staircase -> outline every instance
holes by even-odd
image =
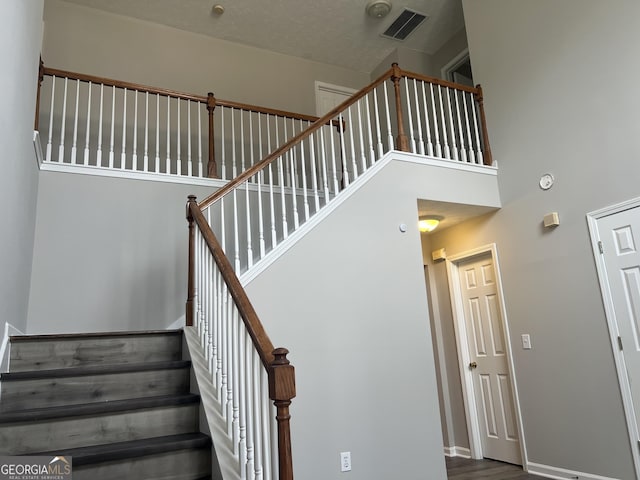
[[[190,393],[191,362],[183,359],[183,332],[176,331],[27,336],[11,337],[10,372],[1,374],[0,415],[0,455],[59,455],[72,457],[74,479],[210,479],[212,474],[212,450],[210,438],[199,431],[200,396]]]

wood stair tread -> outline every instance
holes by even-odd
[[[177,369],[190,367],[191,362],[186,360],[172,360],[174,361],[151,362],[143,362],[124,364],[115,364],[97,365],[79,366],[42,370],[34,370],[2,373],[0,376],[0,381],[10,381],[55,378],[96,375],[145,371]]]
[[[127,337],[149,335],[182,335],[182,329],[176,329],[174,330],[158,330],[136,331],[97,332],[85,333],[50,334],[30,335],[18,335],[10,336],[10,341],[13,342],[37,341],[44,340],[55,340],[70,339],[72,340],[86,338],[119,337]]]
[[[71,456],[74,468],[79,466],[111,461],[123,460],[184,449],[197,449],[211,446],[211,438],[201,433],[187,433],[181,434],[130,441],[83,447],[30,454],[31,455],[56,455]]]
[[[199,403],[201,396],[193,394],[182,394],[120,400],[106,401],[74,405],[29,409],[0,413],[0,424],[27,422],[37,421],[79,416],[96,415],[133,410],[171,406],[193,404]]]

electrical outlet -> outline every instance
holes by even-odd
[[[341,452],[340,455],[341,468],[341,472],[346,472],[351,471],[351,453],[349,452]]]

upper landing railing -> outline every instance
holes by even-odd
[[[248,270],[367,171],[389,151],[397,150],[478,165],[492,165],[484,113],[481,87],[468,87],[404,71],[395,64],[390,70],[252,167],[243,172],[199,204],[239,276]]]
[[[211,93],[203,96],[45,67],[41,63],[35,122],[35,129],[39,131],[46,163],[81,166],[135,173],[152,173],[185,177],[205,177],[229,180],[256,163],[273,150],[311,125],[317,117],[218,99]]]

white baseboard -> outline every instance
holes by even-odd
[[[0,344],[0,372],[7,372],[9,368],[9,337],[12,335],[24,335],[24,333],[19,330],[7,322],[6,321],[1,343]]]
[[[607,477],[555,467],[532,462],[528,462],[527,467],[528,473],[548,478],[560,480],[573,480],[577,479],[582,480],[619,480],[612,477]]]
[[[469,448],[457,446],[449,447],[444,446],[444,452],[445,456],[453,457],[471,458],[471,453]]]

